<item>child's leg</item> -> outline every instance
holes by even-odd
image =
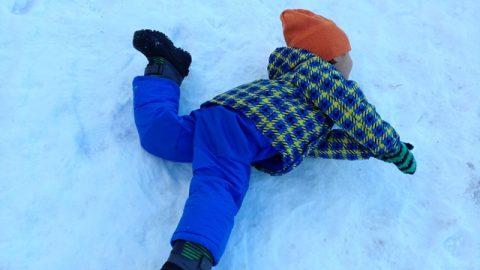
[[[207,248],[213,256],[215,266],[224,252],[234,222],[234,216],[237,214],[249,185],[251,162],[261,153],[266,154],[265,148],[271,148],[271,142],[259,133],[252,124],[247,122],[237,114],[219,106],[197,111],[196,116],[196,123],[194,136],[193,171],[193,176],[190,187],[189,196],[186,202],[183,215],[171,240],[173,246],[175,240],[181,239],[200,244]],[[273,148],[269,156],[274,154]]]
[[[191,62],[191,57],[189,53],[175,46],[165,34],[157,31],[145,29],[134,32],[133,46],[147,58],[148,64],[145,70],[145,76],[138,77],[133,81],[134,95],[134,107],[135,119],[142,146],[152,154],[169,160],[181,162],[191,162],[193,153],[192,146],[192,134],[195,120],[190,116],[178,116],[178,105],[180,92],[179,87],[184,78],[188,73]]]
[[[154,76],[140,76],[135,78],[133,82],[134,100],[134,109],[135,121],[142,146],[145,150],[154,155],[168,160],[180,162],[191,162],[193,154],[193,139],[194,119],[191,115],[178,116],[178,112],[180,91],[179,86],[171,80]]]

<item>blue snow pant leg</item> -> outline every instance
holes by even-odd
[[[179,162],[192,162],[193,154],[193,131],[195,121],[191,115],[178,116],[178,112],[180,92],[179,86],[171,80],[154,76],[138,76],[133,80],[134,102],[134,112],[135,120],[142,147],[148,152],[156,156],[169,160]]]
[[[176,240],[180,239],[201,244],[211,252],[214,258],[214,266],[218,263],[225,249],[234,221],[234,217],[238,211],[248,188],[250,173],[250,163],[272,157],[276,152],[268,138],[264,137],[248,119],[221,106],[200,109],[192,111],[190,115],[178,116],[180,90],[177,84],[170,80],[153,76],[139,76],[133,80],[135,121],[142,146],[151,154],[168,160],[180,162],[192,162],[193,174],[189,194],[182,217],[171,239],[171,245]]]
[[[193,161],[192,165],[193,175],[190,186],[189,195],[185,205],[183,214],[177,228],[172,237],[171,244],[176,240],[181,239],[202,244],[211,252],[214,258],[214,266],[218,263],[224,251],[234,223],[234,218],[241,206],[244,197],[249,185],[251,163],[274,155],[275,151],[271,145],[271,141],[260,133],[250,121],[240,115],[220,106],[216,106],[191,112],[195,117]]]

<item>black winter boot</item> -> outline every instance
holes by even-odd
[[[211,270],[213,261],[212,256],[206,248],[201,245],[195,243],[189,242],[182,240],[178,240],[174,242],[173,248],[167,261],[160,270]]]
[[[133,42],[133,47],[146,56],[149,62],[145,70],[145,75],[154,75],[173,80],[180,86],[183,78],[187,76],[189,72],[189,67],[191,63],[191,57],[189,53],[180,48],[175,47],[171,40],[164,34],[158,31],[145,29],[147,30],[139,30],[134,33]]]

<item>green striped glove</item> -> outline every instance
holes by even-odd
[[[404,173],[409,174],[414,174],[416,170],[417,165],[414,157],[411,151],[415,147],[409,143],[405,143],[401,142],[401,146],[398,150],[393,153],[389,154],[380,157],[378,158],[386,162],[393,163],[397,166],[398,169]]]

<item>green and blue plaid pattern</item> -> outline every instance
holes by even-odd
[[[283,47],[277,49],[270,55],[268,68],[269,80],[259,80],[240,86],[221,94],[202,104],[202,107],[220,105],[230,108],[252,120],[263,135],[271,139],[273,147],[279,152],[279,156],[254,164],[255,168],[274,175],[284,174],[298,165],[305,156],[354,160],[380,156],[397,151],[401,141],[394,129],[377,114],[373,105],[369,104],[355,81],[346,81],[332,65],[306,50]],[[335,123],[342,130],[331,130]]]
[[[346,132],[343,130],[338,129],[334,129],[329,131],[326,137],[321,139],[317,142],[312,143],[307,153],[308,158],[309,157],[330,159],[351,160],[367,159],[373,156],[370,150],[357,142]]]

